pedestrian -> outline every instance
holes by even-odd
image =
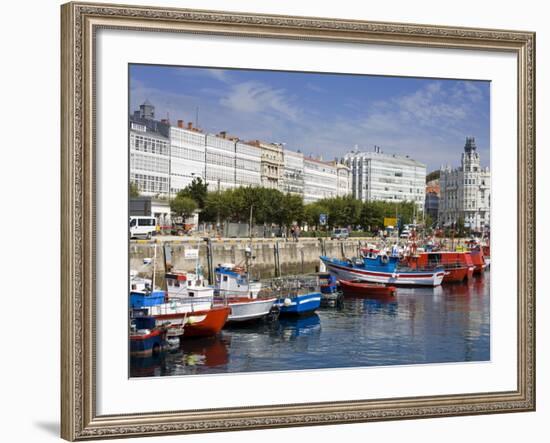
[[[295,241],[298,242],[299,240],[300,230],[299,226],[296,226],[295,231]]]

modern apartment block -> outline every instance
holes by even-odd
[[[337,185],[336,194],[341,197],[345,196],[350,195],[351,191],[351,180],[350,171],[349,167],[342,163],[336,162],[337,181]]]
[[[391,202],[414,201],[421,212],[424,208],[426,169],[425,165],[407,156],[383,153],[378,146],[371,152],[365,152],[353,151],[346,154],[343,162],[350,168],[351,178],[351,189],[354,197],[363,201],[374,201],[379,200]]]
[[[337,186],[338,182],[336,165],[332,162],[327,162],[309,157],[304,157],[304,203],[310,203],[322,199],[335,197],[337,194]]]
[[[235,145],[235,187],[246,186],[261,186],[261,156],[262,152],[260,148],[240,141],[237,141]]]
[[[449,226],[462,220],[465,226],[478,230],[482,230],[490,225],[490,211],[491,175],[488,167],[482,168],[474,137],[467,137],[461,160],[461,166],[453,169],[448,166],[440,168],[440,192],[439,213],[438,217],[440,225]]]

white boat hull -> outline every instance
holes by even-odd
[[[272,298],[270,299],[257,299],[246,301],[229,302],[228,305],[231,310],[227,320],[229,322],[234,322],[247,321],[261,318],[265,316],[269,313],[277,298]]]
[[[348,268],[335,264],[329,262],[325,262],[328,271],[339,279],[344,280],[358,280],[367,282],[388,284],[397,285],[424,286],[440,286],[446,273],[443,270],[431,272],[432,271],[410,273],[404,272],[402,273],[398,272],[390,273]]]

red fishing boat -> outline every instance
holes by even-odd
[[[344,296],[365,297],[390,297],[395,295],[396,291],[396,286],[387,286],[383,284],[369,283],[361,281],[357,281],[339,280],[340,286],[343,292]]]
[[[168,334],[174,336],[182,335],[185,337],[206,337],[213,336],[219,333],[225,324],[230,312],[229,306],[214,306],[207,310],[191,311],[184,306],[177,304],[168,304],[155,306],[150,308],[151,313],[159,324],[169,324]]]
[[[456,252],[438,251],[436,252],[424,252],[417,255],[407,257],[407,262],[412,268],[419,267],[426,268],[432,266],[443,266],[445,271],[445,275],[443,279],[443,283],[456,282],[462,282],[471,278],[475,269],[475,265],[469,252]]]

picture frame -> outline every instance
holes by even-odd
[[[274,16],[255,14],[72,2],[62,6],[61,113],[62,166],[61,187],[61,283],[62,291],[61,314],[61,436],[70,441],[104,438],[253,429],[482,414],[535,411],[535,34],[530,32],[373,22],[307,17]],[[97,178],[96,159],[96,34],[101,28],[126,32],[177,33],[197,35],[305,41],[436,49],[460,49],[514,54],[517,58],[517,245],[517,389],[502,391],[322,402],[311,402],[239,407],[220,407],[214,404],[207,408],[134,413],[131,409],[122,413],[102,415],[97,413],[96,267],[97,251],[96,213],[98,206],[96,195]]]

